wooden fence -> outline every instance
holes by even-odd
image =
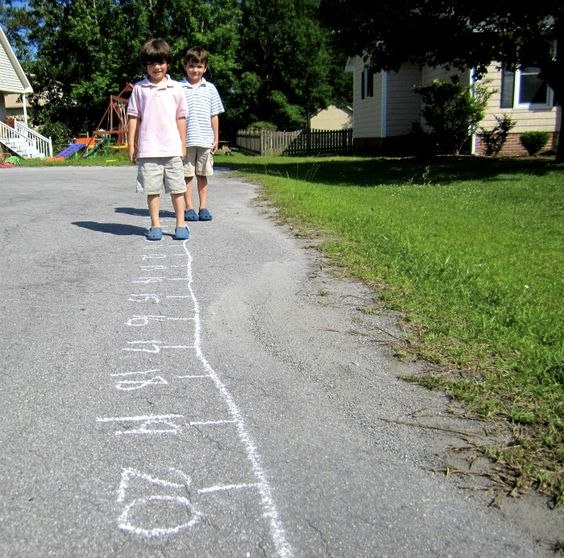
[[[352,129],[340,130],[301,130],[290,132],[279,132],[268,130],[238,130],[236,141],[236,147],[243,152],[261,155],[308,155],[331,154],[353,153]]]

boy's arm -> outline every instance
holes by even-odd
[[[137,138],[136,136],[138,124],[138,118],[134,116],[129,115],[128,120],[128,152],[130,161],[133,163],[136,161],[137,149]]]
[[[186,146],[187,140],[186,119],[185,117],[177,118],[177,126],[181,140],[182,148],[182,159],[186,159],[186,152],[187,148]]]
[[[213,154],[215,154],[218,149],[219,145],[219,116],[214,114],[211,118],[211,124],[213,132],[214,137],[214,141],[213,146],[211,152]]]

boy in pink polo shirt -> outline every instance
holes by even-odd
[[[146,194],[151,223],[146,235],[148,240],[162,240],[162,231],[160,220],[160,197],[163,189],[170,194],[176,217],[175,239],[182,240],[189,238],[189,229],[185,223],[184,211],[185,207],[184,197],[185,187],[183,161],[186,155],[186,126],[187,106],[185,96],[179,83],[171,79],[167,72],[172,56],[172,49],[164,39],[154,38],[144,44],[140,53],[141,61],[147,72],[147,77],[135,84],[128,105],[128,149],[130,161],[138,163],[137,190]]]

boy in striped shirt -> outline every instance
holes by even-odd
[[[184,164],[184,170],[186,186],[185,199],[186,209],[185,218],[189,221],[208,221],[213,218],[207,207],[208,176],[213,175],[213,156],[218,149],[219,141],[219,115],[225,111],[219,94],[215,86],[203,77],[208,68],[208,52],[202,48],[195,47],[187,50],[184,57],[185,78],[180,82],[185,94],[188,108],[187,125],[187,152]],[[196,176],[199,200],[199,210],[197,214],[194,209],[192,201],[192,184],[194,176]]]

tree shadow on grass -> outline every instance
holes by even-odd
[[[315,159],[283,157],[272,159],[251,158],[242,162],[237,161],[228,163],[231,170],[241,170],[251,174],[277,176],[313,183],[320,183],[326,185],[372,187],[383,185],[424,184],[437,184],[446,185],[463,181],[479,180],[494,183],[502,178],[507,179],[507,175],[518,175],[527,174],[541,176],[552,170],[564,170],[562,165],[555,164],[552,159],[542,158],[493,158],[470,156],[440,156],[427,160],[411,157],[396,158],[372,157],[361,157],[341,158],[337,160],[319,158]]]
[[[121,223],[102,223],[91,221],[78,221],[71,224],[97,232],[122,236],[145,236],[147,228]]]

